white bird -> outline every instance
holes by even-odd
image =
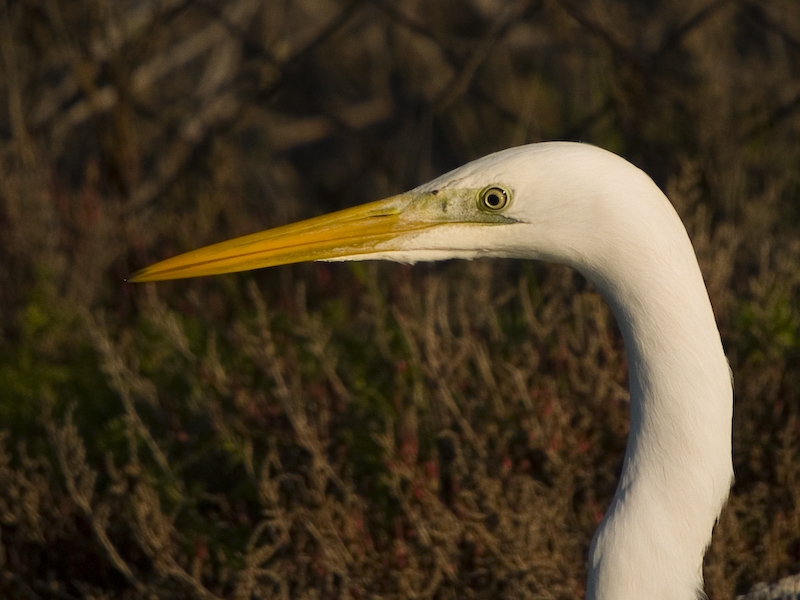
[[[132,281],[155,281],[244,270],[308,260],[338,261],[380,259],[410,263],[455,258],[491,257],[537,259],[566,264],[578,270],[598,288],[613,312],[623,336],[629,365],[631,425],[621,478],[611,504],[592,541],[589,557],[588,600],[693,600],[702,596],[702,560],[733,479],[731,439],[733,393],[731,376],[703,278],[686,229],[667,198],[647,175],[620,157],[587,144],[556,142],[516,147],[478,159],[413,190],[397,196],[203,248],[153,265],[135,274]]]

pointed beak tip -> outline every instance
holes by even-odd
[[[426,217],[417,216],[400,220],[409,200],[399,202],[397,196],[388,199],[351,208],[212,245],[171,258],[133,273],[126,281],[137,283],[213,275],[309,261],[348,260],[352,256],[363,257],[381,250],[399,248],[396,241],[400,235],[429,227],[436,224]]]

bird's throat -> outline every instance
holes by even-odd
[[[659,279],[630,276],[620,290],[605,290],[623,334],[629,364],[631,425],[622,474],[613,501],[591,545],[587,599],[603,600],[696,598],[702,587],[702,559],[732,480],[731,451],[732,387],[728,366],[702,276],[687,240],[690,269],[660,269]],[[624,294],[624,303],[613,296],[616,291]]]

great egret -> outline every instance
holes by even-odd
[[[731,431],[732,417],[732,380],[707,292],[688,234],[670,202],[647,175],[617,155],[586,144],[557,142],[528,145],[499,152],[467,164],[405,194],[206,247],[159,263],[134,274],[132,281],[153,281],[231,272],[308,260],[333,261],[383,259],[410,263],[455,258],[493,257],[539,259],[571,265],[595,284],[611,307],[623,335],[629,365],[631,426],[621,478],[613,500],[591,543],[587,598],[602,600],[658,600],[693,599],[702,596],[702,559],[732,481]]]

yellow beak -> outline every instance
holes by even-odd
[[[415,194],[402,194],[390,198],[215,244],[168,259],[138,271],[129,280],[133,282],[159,281],[234,272],[305,261],[333,259],[399,249],[398,243],[386,244],[403,234],[427,228],[438,224],[429,211],[413,209]]]

